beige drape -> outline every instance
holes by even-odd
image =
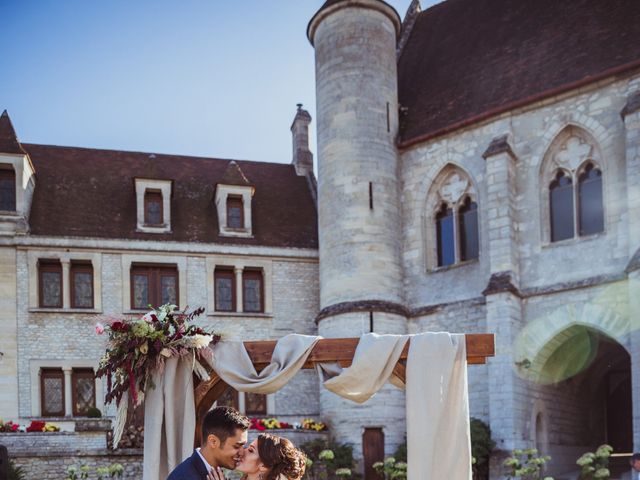
[[[145,429],[143,467],[143,480],[164,480],[173,469],[186,458],[192,454],[195,431],[194,385],[192,373],[193,361],[192,357],[170,358],[166,361],[164,371],[152,377],[156,388],[148,388],[146,394],[144,424]]]
[[[398,385],[398,378],[392,378],[393,369],[407,341],[411,338],[406,374],[407,435],[408,443],[408,480],[471,480],[471,466],[465,336],[445,333],[425,333],[411,336],[366,334],[359,342],[351,367],[343,370],[336,365],[322,365],[319,369],[326,388],[345,398],[361,403],[370,398],[389,380]],[[195,425],[195,415],[191,367],[187,361],[170,359],[163,375],[156,379],[156,389],[148,392],[146,400],[145,421],[144,480],[163,480],[176,465],[191,454]],[[286,384],[302,366],[320,337],[300,335],[286,335],[277,344],[269,366],[257,373],[242,342],[220,342],[214,348],[212,367],[223,380],[238,391],[271,394]]]

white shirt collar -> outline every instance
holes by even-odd
[[[196,448],[196,451],[200,458],[203,462],[208,472],[210,472],[214,469],[213,468],[207,461],[201,453],[201,448],[197,447],[199,448]]]

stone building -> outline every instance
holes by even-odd
[[[96,315],[134,314],[145,301],[176,299],[180,306],[206,306],[206,323],[232,336],[255,339],[279,337],[291,331],[334,337],[357,336],[365,332],[410,333],[432,330],[495,333],[497,354],[486,365],[469,368],[470,414],[490,424],[498,451],[534,446],[553,457],[547,473],[557,475],[574,469],[577,456],[607,441],[619,452],[640,451],[640,85],[640,3],[634,0],[601,1],[593,0],[514,2],[507,0],[447,0],[424,11],[415,0],[404,18],[382,0],[327,0],[306,28],[316,56],[318,184],[316,189],[308,143],[309,114],[300,108],[293,122],[293,165],[285,165],[24,144],[18,143],[7,115],[0,118],[0,269],[0,329],[0,418],[30,419],[51,412],[69,421],[77,411],[77,391],[88,391],[100,408],[101,385],[86,386],[104,343],[91,332]],[[394,452],[406,433],[403,393],[389,386],[364,405],[351,405],[319,387],[312,374],[304,373],[285,389],[266,399],[238,396],[237,402],[247,413],[269,413],[290,420],[311,414],[329,423],[335,440],[352,443],[368,477],[371,460]],[[42,393],[50,386],[58,393],[50,398]],[[491,477],[500,477],[496,462]]]

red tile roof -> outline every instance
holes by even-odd
[[[235,161],[256,187],[252,205],[254,238],[236,238],[219,236],[217,215],[214,203],[214,190],[230,164],[230,160],[132,152],[27,144],[23,144],[38,172],[30,219],[31,235],[153,240],[254,245],[307,248],[317,248],[317,213],[306,177],[297,176],[292,165],[242,161]],[[172,234],[153,234],[136,232],[136,201],[134,178],[174,180],[171,207]]]
[[[400,146],[408,146],[502,112],[617,73],[640,70],[640,0],[447,0],[420,13],[400,58],[398,66],[400,104],[408,109],[401,119]]]
[[[25,153],[18,140],[14,129],[12,123],[6,110],[4,110],[0,117],[0,153],[17,154],[25,154]]]

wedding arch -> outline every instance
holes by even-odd
[[[187,314],[178,312],[173,305],[161,307],[132,322],[114,322],[109,326],[110,342],[99,373],[107,376],[108,392],[106,399],[120,400],[114,436],[114,445],[123,429],[128,393],[136,404],[145,398],[144,426],[145,430],[143,480],[163,480],[175,466],[190,455],[200,436],[199,426],[203,417],[219,397],[230,387],[243,392],[271,394],[285,386],[300,369],[316,368],[326,389],[346,399],[362,404],[372,397],[388,382],[405,389],[409,480],[428,480],[439,478],[471,480],[471,461],[467,373],[467,364],[482,364],[495,353],[493,334],[452,334],[445,332],[428,332],[411,335],[383,335],[368,333],[358,338],[327,339],[317,336],[289,334],[276,341],[225,341],[190,323],[200,310]]]
[[[317,364],[326,363],[337,363],[344,367],[350,367],[360,338],[341,338],[331,339],[327,338],[319,341],[313,348],[302,368],[307,369],[315,369]],[[197,446],[200,439],[201,422],[204,416],[218,399],[231,387],[223,381],[217,373],[213,370],[209,380],[200,382],[195,388],[196,431],[194,442]],[[494,334],[465,334],[467,364],[474,365],[485,364],[487,357],[495,356]],[[247,341],[243,342],[256,370],[259,371],[270,363],[277,340],[264,340],[262,341]],[[400,358],[394,368],[394,374],[403,381],[406,379],[406,364],[409,348],[409,341],[403,349]]]

